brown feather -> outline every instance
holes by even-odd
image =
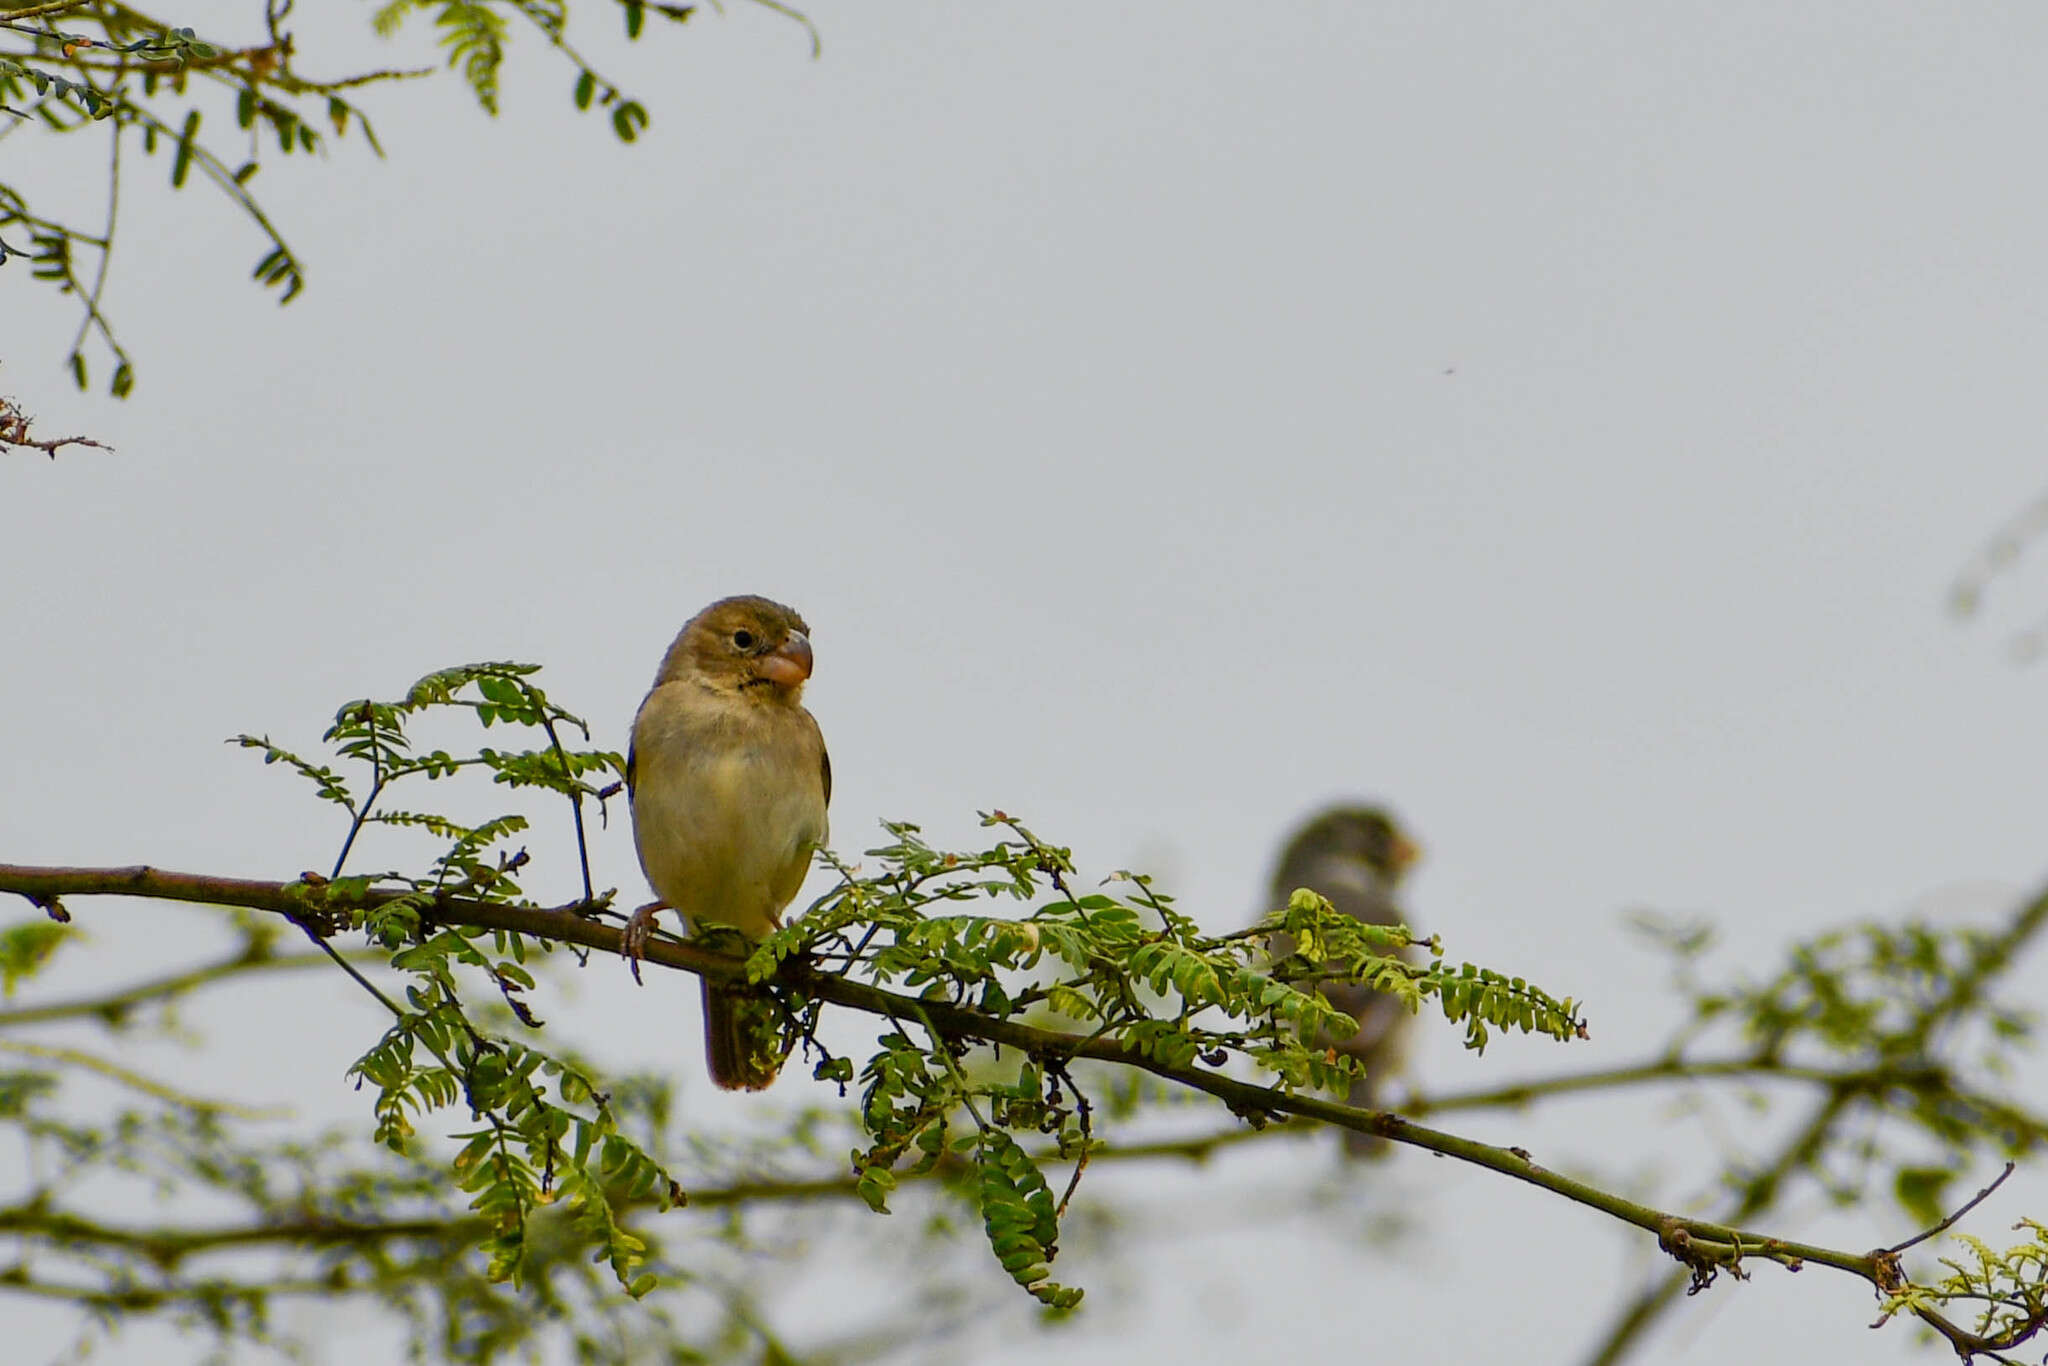
[[[768,1088],[778,1076],[782,1060],[776,1036],[773,1006],[760,996],[702,980],[707,1067],[712,1080],[720,1089],[756,1091]]]
[[[1296,888],[1307,887],[1326,897],[1337,911],[1369,924],[1399,924],[1406,920],[1395,899],[1396,889],[1416,850],[1392,818],[1380,808],[1340,806],[1328,809],[1304,825],[1287,843],[1272,878],[1269,894],[1275,904],[1284,904]],[[1398,1000],[1358,983],[1328,982],[1318,988],[1331,1004],[1357,1021],[1358,1031],[1342,1038],[1325,1031],[1316,1044],[1356,1058],[1368,1074],[1350,1086],[1345,1103],[1360,1109],[1379,1109],[1378,1089],[1388,1073],[1399,1070],[1410,1019]],[[1343,1141],[1347,1154],[1356,1157],[1382,1156],[1390,1145],[1375,1136],[1346,1129]],[[1271,951],[1281,958],[1296,951],[1292,935],[1273,935]]]

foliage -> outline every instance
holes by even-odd
[[[397,702],[350,701],[322,738],[367,784],[252,735],[234,741],[295,772],[351,818],[332,872],[316,886],[322,912],[349,903],[349,924],[392,952],[391,966],[413,976],[393,1025],[354,1070],[376,1088],[377,1141],[409,1152],[417,1115],[462,1103],[484,1126],[462,1133],[453,1175],[495,1227],[486,1276],[517,1280],[534,1212],[559,1198],[631,1295],[648,1291],[643,1243],[619,1225],[614,1204],[682,1199],[669,1174],[620,1130],[595,1079],[533,1047],[486,1033],[463,1006],[463,978],[482,979],[528,1027],[539,1025],[521,999],[535,985],[526,960],[550,945],[524,936],[434,923],[438,898],[514,903],[525,853],[485,855],[529,823],[515,812],[466,825],[443,813],[390,807],[393,791],[481,769],[497,784],[566,796],[583,850],[582,808],[617,791],[592,780],[625,770],[619,754],[564,747],[563,729],[588,730],[532,683],[535,666],[493,662],[431,673]],[[1135,899],[1073,892],[1071,852],[1047,844],[1003,812],[983,818],[1005,836],[974,854],[937,851],[909,823],[891,823],[873,875],[839,864],[840,882],[791,925],[759,944],[745,965],[749,982],[764,984],[792,957],[881,985],[908,984],[927,999],[1008,1020],[1044,1007],[1171,1066],[1243,1059],[1277,1075],[1284,1086],[1340,1090],[1358,1071],[1356,1059],[1313,1045],[1319,1031],[1356,1028],[1318,993],[1263,974],[1263,933],[1205,936],[1141,875],[1117,874]],[[1026,1068],[1016,1083],[970,1082],[959,1064],[969,1048],[920,1020],[899,1020],[859,1072],[867,1148],[852,1159],[869,1191],[884,1190],[892,1168],[914,1151],[913,1170],[926,1171],[949,1149],[972,1153],[991,1247],[1015,1280],[1052,1307],[1070,1307],[1080,1296],[1045,1279],[1058,1234],[1043,1172],[1011,1134],[1055,1134],[1058,1156],[1079,1157],[1089,1143],[1088,1102],[1061,1059]],[[1336,914],[1322,898],[1305,891],[1276,919],[1329,970],[1358,974],[1415,1006],[1432,995],[1480,1048],[1491,1025],[1571,1038],[1583,1031],[1572,1003],[1474,966],[1414,965],[1393,955],[1410,937]],[[449,709],[542,732],[547,743],[531,750],[479,749],[464,756],[414,747],[407,728],[424,714]],[[424,875],[343,876],[360,831],[377,824],[423,829],[448,842]],[[792,1001],[787,1040],[819,1054],[818,1075],[845,1082],[851,1069],[816,1041],[819,1002]],[[1016,920],[951,910],[992,897],[1030,903],[1044,891],[1050,897]],[[591,890],[586,851],[579,914],[597,915],[611,903]],[[364,904],[370,888],[397,885],[399,893]],[[953,1136],[964,1112],[973,1130]]]
[[[0,1290],[69,1299],[106,1324],[154,1314],[247,1342],[277,1341],[272,1303],[289,1295],[365,1296],[393,1312],[421,1356],[481,1362],[565,1332],[582,1360],[782,1351],[686,1207],[733,1209],[838,1194],[886,1215],[908,1183],[930,1182],[978,1226],[1001,1277],[1055,1314],[1075,1311],[1083,1290],[1053,1279],[1071,1203],[1087,1171],[1130,1156],[1206,1152],[1234,1131],[1149,1147],[1135,1136],[1166,1093],[1188,1087],[1222,1098],[1239,1136],[1298,1132],[1289,1115],[1360,1126],[1519,1176],[1654,1231],[1695,1289],[1755,1258],[1817,1261],[1870,1278],[1892,1310],[1934,1321],[1956,1301],[2007,1307],[1993,1329],[2016,1342],[2038,1297],[2038,1253],[1974,1251],[1944,1279],[1910,1280],[1893,1253],[1845,1254],[1663,1214],[1530,1165],[1527,1155],[1337,1105],[1359,1063],[1321,1044],[1356,1027],[1315,988],[1334,979],[1362,981],[1454,1026],[1474,1051],[1505,1029],[1569,1042],[1586,1032],[1579,1005],[1510,975],[1445,959],[1441,943],[1341,916],[1308,888],[1257,924],[1212,935],[1138,872],[1079,888],[1074,856],[1002,811],[984,814],[982,848],[945,850],[902,821],[856,865],[823,853],[835,880],[807,910],[740,959],[657,939],[654,959],[745,982],[842,1103],[798,1116],[782,1143],[796,1159],[846,1153],[841,1175],[750,1179],[711,1134],[677,1130],[665,1082],[616,1076],[551,1035],[531,1002],[563,948],[616,943],[614,893],[592,887],[584,821],[619,793],[623,763],[539,687],[534,666],[494,661],[431,673],[394,700],[353,699],[338,709],[315,757],[257,735],[232,740],[299,778],[339,819],[333,863],[264,894],[192,877],[162,894],[277,912],[319,950],[280,955],[275,919],[231,911],[241,948],[221,962],[90,1002],[0,1011],[0,1031],[67,1016],[130,1028],[139,1009],[233,975],[330,963],[376,999],[390,1018],[350,1071],[369,1101],[369,1146],[343,1132],[283,1143],[254,1136],[255,1117],[83,1052],[0,1040],[24,1066],[0,1079],[0,1117],[49,1160],[0,1220],[29,1249]],[[2002,929],[1866,926],[1795,947],[1782,973],[1718,988],[1694,982],[1706,935],[1665,932],[1693,1016],[1660,1062],[1463,1097],[1422,1097],[1415,1112],[1521,1104],[1548,1094],[1697,1075],[1819,1086],[1827,1118],[1776,1166],[1730,1166],[1731,1218],[1775,1207],[1787,1177],[1807,1172],[1846,1201],[1886,1188],[1923,1224],[1977,1151],[2030,1152],[2048,1128],[1994,1087],[2033,1030],[2029,1016],[1994,1000],[1990,985],[2048,913],[2045,900]],[[76,1182],[97,1169],[136,1172],[166,1190],[222,1194],[242,1210],[239,1224],[112,1224],[73,1204]],[[576,838],[578,896],[550,910],[527,897],[534,859],[517,841],[550,809]],[[0,972],[28,978],[76,932],[36,920],[0,932]],[[96,1077],[156,1102],[84,1121],[59,1109],[64,1077]],[[824,1014],[844,1007],[879,1020],[864,1057],[837,1054],[820,1038]],[[132,875],[33,884],[0,879],[58,917],[63,894],[136,888]],[[417,846],[409,871],[356,871],[372,830],[380,850]],[[246,1247],[272,1252],[277,1275],[220,1270],[208,1258]],[[618,1337],[600,1337],[578,1305],[631,1304]],[[682,1314],[677,1295],[704,1297],[715,1313]]]
[[[1973,1235],[1956,1235],[1959,1256],[1939,1259],[1951,1274],[1924,1287],[1903,1281],[1883,1300],[1881,1321],[1903,1311],[1911,1311],[1947,1330],[1943,1334],[1966,1358],[1972,1349],[2002,1361],[2004,1351],[2033,1337],[2048,1321],[2048,1228],[2032,1220],[2022,1220],[2014,1227],[2032,1236],[2000,1253]],[[1940,1311],[1960,1302],[1978,1308],[1974,1327],[1960,1331],[1950,1327]]]
[[[549,940],[446,923],[436,913],[446,902],[522,905],[528,854],[507,844],[529,828],[529,814],[511,809],[459,820],[427,791],[465,773],[488,774],[495,788],[561,798],[582,841],[583,808],[615,796],[620,755],[563,743],[588,732],[535,685],[532,666],[492,662],[431,673],[394,701],[349,701],[323,735],[329,756],[310,759],[258,735],[233,739],[296,775],[345,819],[330,871],[294,883],[294,920],[321,946],[345,930],[361,932],[408,984],[397,998],[348,968],[391,1011],[391,1023],[351,1071],[370,1090],[374,1136],[387,1161],[299,1185],[367,1192],[349,1215],[436,1221],[431,1276],[416,1262],[385,1264],[377,1277],[336,1270],[364,1249],[331,1250],[317,1271],[339,1285],[438,1300],[410,1307],[418,1342],[432,1320],[441,1352],[483,1360],[509,1340],[506,1318],[466,1299],[528,1289],[546,1298],[565,1265],[593,1257],[630,1297],[688,1278],[688,1270],[658,1258],[643,1221],[689,1198],[669,1167],[586,1062],[538,1046],[542,1023],[525,1003]],[[993,1254],[1014,1282],[1054,1309],[1072,1307],[1081,1293],[1050,1281],[1066,1200],[1053,1201],[1045,1163],[1083,1160],[1095,1144],[1088,1099],[1064,1059],[1031,1059],[1003,1072],[964,1067],[974,1046],[913,1017],[896,1021],[859,1071],[816,1041],[820,1001],[774,988],[776,967],[791,958],[881,984],[907,983],[932,1003],[969,1004],[999,1019],[1059,1012],[1165,1062],[1240,1059],[1297,1086],[1339,1086],[1357,1063],[1310,1046],[1317,1031],[1349,1024],[1316,993],[1260,973],[1263,933],[1204,936],[1140,875],[1118,875],[1134,899],[1073,892],[1071,856],[996,813],[997,841],[971,854],[937,851],[910,824],[892,824],[872,875],[839,864],[839,882],[801,919],[757,948],[745,970],[783,1003],[789,1041],[813,1052],[819,1077],[861,1085],[854,1187],[878,1210],[898,1181],[944,1170],[977,1211]],[[1388,956],[1407,936],[1360,928],[1311,894],[1297,897],[1280,918],[1326,960],[1378,972],[1413,1004],[1435,995],[1451,1018],[1571,1036],[1578,1026],[1572,1005],[1469,968],[1419,967]],[[353,872],[348,865],[365,830],[381,827],[430,835],[439,845],[416,874]],[[529,747],[478,744],[463,752],[415,741],[415,731],[449,713],[535,735]],[[227,1312],[210,1326],[262,1340],[271,1286],[207,1291]],[[13,972],[29,973],[65,931],[31,921],[0,938]],[[124,1272],[94,1294],[133,1313],[189,1302],[166,1290],[138,1297]],[[214,1166],[257,1170],[272,1160],[213,1129]],[[441,1113],[467,1115],[440,1160],[424,1121]],[[611,895],[591,889],[586,856],[577,916],[608,915]],[[1025,904],[1022,919],[972,913],[991,897]],[[48,1093],[51,1073],[22,1083],[23,1097]],[[448,1325],[473,1319],[492,1326],[470,1337]],[[251,940],[247,962],[263,962],[271,946]],[[276,1213],[251,1195],[259,1219]]]
[[[78,1357],[132,1321],[156,1318],[194,1334],[295,1352],[305,1348],[285,1326],[284,1307],[306,1299],[358,1300],[381,1308],[403,1331],[413,1359],[487,1362],[552,1338],[577,1361],[709,1360],[758,1355],[769,1336],[732,1265],[745,1252],[730,1228],[653,1223],[665,1193],[635,1188],[622,1170],[604,1169],[604,1196],[621,1228],[596,1227],[565,1200],[530,1211],[516,1281],[492,1276],[492,1255],[504,1247],[496,1214],[451,1180],[448,1154],[417,1141],[394,1150],[364,1144],[353,1126],[284,1140],[265,1136],[278,1126],[233,1105],[164,1091],[142,1104],[89,1105],[83,1118],[61,1105],[82,1060],[76,1054],[0,1071],[0,1124],[29,1159],[0,1211],[0,1233],[21,1250],[0,1272],[0,1293],[71,1304],[79,1310]],[[678,1134],[666,1078],[613,1077],[606,1109],[634,1146],[687,1173],[703,1204],[716,1208],[742,1171],[758,1172],[763,1161],[816,1159],[817,1138],[806,1123],[776,1145],[749,1143],[745,1152]],[[591,1252],[635,1238],[641,1275],[658,1275],[669,1293],[637,1301],[618,1294],[616,1265]],[[300,968],[307,954],[278,955],[254,925],[223,981]],[[131,1034],[176,998],[168,992],[123,1014],[123,1032]],[[119,1192],[116,1216],[81,1213],[78,1191]],[[180,1201],[153,1221],[145,1214],[152,1191]],[[203,1218],[179,1211],[197,1196],[205,1199]]]
[[[2048,921],[2048,892],[2031,899],[2001,926],[1863,923],[1792,944],[1776,974],[1720,985],[1698,981],[1698,965],[1714,944],[1710,926],[1651,919],[1640,926],[1673,958],[1673,997],[1689,1002],[1690,1014],[1656,1063],[1572,1080],[1575,1086],[1683,1077],[1742,1081],[1744,1105],[1756,1114],[1798,1100],[1808,1108],[1771,1151],[1732,1153],[1717,1176],[1722,1222],[1736,1225],[1784,1205],[1801,1183],[1810,1183],[1838,1208],[1888,1199],[1915,1226],[1936,1225],[1957,1181],[1986,1155],[2024,1159],[2048,1141],[2048,1120],[2003,1090],[2036,1035],[2035,1013],[1999,999],[1993,990]],[[1593,1361],[1618,1362],[1639,1343],[1647,1325],[1688,1285],[1689,1273],[1679,1270],[1636,1296],[1617,1316]],[[1902,1304],[1934,1323],[1928,1312],[1971,1295],[1951,1279],[1925,1286],[1883,1274],[1886,1259],[1875,1253],[1874,1284],[1895,1312]],[[1540,1084],[1522,1098],[1548,1092]]]
[[[262,0],[249,31],[234,37],[198,33],[114,0],[50,0],[0,5],[0,141],[21,136],[55,137],[81,146],[63,160],[75,182],[90,138],[105,152],[105,189],[96,225],[65,202],[61,187],[37,188],[14,178],[0,180],[0,267],[21,256],[31,276],[78,300],[81,316],[65,357],[78,388],[90,386],[93,345],[112,363],[107,391],[123,398],[135,384],[136,368],[103,306],[116,241],[122,190],[132,177],[135,153],[159,160],[174,192],[191,184],[193,173],[254,229],[261,244],[252,277],[288,304],[306,286],[306,265],[257,195],[256,178],[271,158],[327,156],[332,144],[354,140],[381,157],[381,148],[359,92],[394,81],[432,76],[435,66],[383,66],[336,75],[309,74],[288,24],[297,0]],[[503,61],[516,32],[537,37],[573,73],[569,93],[577,110],[606,110],[612,135],[630,144],[648,127],[650,113],[570,42],[568,0],[387,0],[371,17],[376,34],[397,41],[416,12],[428,16],[437,46],[487,115],[498,112]],[[694,5],[611,0],[628,41],[642,37],[650,14],[677,26],[692,17]]]

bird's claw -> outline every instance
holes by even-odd
[[[640,965],[644,958],[647,942],[656,925],[656,914],[666,907],[665,903],[657,900],[639,907],[630,914],[623,930],[621,956],[627,959],[636,984],[641,982]]]

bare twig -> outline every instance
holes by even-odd
[[[2009,1160],[1999,1176],[1953,1213],[1933,1227],[1891,1247],[1887,1251],[1895,1255],[1917,1244],[1944,1232],[1986,1199],[2013,1174],[2017,1165]]]
[[[105,443],[82,436],[73,436],[58,438],[37,438],[30,434],[31,418],[10,398],[0,397],[0,448],[8,446],[40,450],[54,460],[61,448],[68,446],[80,446],[111,450]]]

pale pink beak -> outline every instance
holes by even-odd
[[[803,632],[792,631],[781,646],[761,658],[757,667],[760,675],[779,687],[792,688],[800,685],[811,676],[813,665],[813,650],[807,637]]]

